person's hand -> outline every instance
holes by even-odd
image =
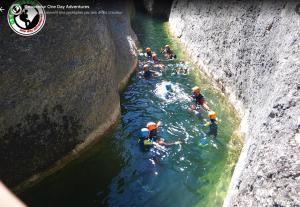
[[[162,126],[164,124],[160,121],[157,122],[157,127]]]
[[[195,105],[191,105],[191,109],[194,110],[196,110],[196,106]]]
[[[181,141],[177,141],[173,144],[181,144],[182,142]]]

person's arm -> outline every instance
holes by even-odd
[[[208,107],[206,100],[205,102],[204,100],[203,106],[202,104],[203,108],[207,111],[210,111],[209,105]]]
[[[175,141],[177,142],[167,143],[165,141],[163,145],[165,146],[169,146],[181,144],[181,141]]]

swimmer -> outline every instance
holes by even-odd
[[[160,62],[156,53],[154,53],[152,54],[153,64],[154,64],[153,67],[155,68],[164,69],[165,65],[160,63]]]
[[[208,116],[210,120],[210,122],[208,122],[204,125],[207,126],[209,126],[209,129],[208,136],[212,136],[211,135],[215,138],[217,136],[218,130],[218,125],[217,116],[215,112],[213,111],[209,111],[208,114]]]
[[[151,60],[152,58],[152,51],[150,47],[148,47],[144,50],[146,51],[146,56],[148,60]]]
[[[162,49],[161,47],[161,53],[165,55],[164,56],[168,59],[176,59],[176,55],[171,49],[169,45],[165,45]]]
[[[187,66],[186,66],[184,61],[182,59],[177,66],[175,72],[176,75],[183,74],[185,75],[188,74],[188,70]]]
[[[204,97],[201,93],[201,91],[200,87],[196,86],[192,88],[193,93],[192,97],[195,101],[195,106],[193,103],[189,109],[190,112],[194,112],[196,115],[200,117],[202,112],[206,111],[210,111],[210,109],[206,102]]]
[[[143,66],[143,77],[146,79],[154,78],[158,76],[158,73],[149,69],[149,65],[147,64]]]
[[[158,127],[162,126],[162,122],[160,121],[156,122],[158,123],[152,122],[147,123],[147,127],[146,125],[147,129],[150,131],[150,138],[154,138],[154,140],[157,136],[157,131]]]

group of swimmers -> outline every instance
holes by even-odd
[[[159,76],[159,72],[155,70],[151,70],[150,68],[162,70],[166,67],[158,57],[157,53],[153,52],[151,48],[148,46],[145,50],[145,53],[142,53],[145,55],[146,59],[143,63],[143,70],[141,73],[144,78],[147,79],[155,78]],[[171,49],[169,45],[164,45],[166,46],[162,47],[160,51],[166,59],[167,60],[173,60],[177,57],[175,53]],[[188,73],[188,69],[184,61],[181,60],[177,66],[175,72],[174,70],[174,74],[186,74]]]
[[[203,125],[209,127],[209,131],[206,135],[216,137],[217,135],[218,127],[217,116],[215,112],[211,110],[206,101],[204,97],[201,93],[201,90],[199,86],[196,86],[191,89],[193,93],[191,97],[196,102],[190,106],[189,111],[195,114],[196,116],[201,117],[203,113],[208,112],[208,117],[211,120]],[[182,142],[178,141],[170,143],[165,142],[164,139],[158,137],[157,133],[157,129],[162,126],[162,122],[149,122],[145,128],[140,129],[140,137],[139,142],[143,150],[148,150],[154,146],[160,147],[161,146],[165,146],[163,147],[179,144]],[[147,47],[145,55],[146,59],[143,65],[143,71],[142,71],[144,79],[149,79],[158,76],[158,72],[154,70],[150,70],[150,67],[162,69],[166,66],[160,62],[156,53],[152,52],[151,48]],[[176,54],[172,51],[169,45],[165,45],[165,47],[161,48],[161,52],[165,58],[171,60],[176,58]],[[177,67],[176,66],[175,74],[187,74],[188,69],[187,68],[184,61],[180,61]],[[172,87],[167,83],[166,88],[167,91],[172,91]],[[205,136],[204,141],[200,141],[200,144],[207,145],[206,138]]]

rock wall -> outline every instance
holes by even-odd
[[[172,32],[184,43],[189,54],[205,73],[216,81],[217,85],[227,94],[231,102],[236,106],[242,117],[242,129],[245,133],[246,141],[240,158],[235,169],[231,184],[224,206],[300,206],[300,105],[300,7],[298,3],[291,1],[250,1],[195,1],[174,0],[169,20]]]
[[[132,2],[119,1],[112,4],[100,2],[90,4],[91,10],[109,10],[119,11],[119,14],[95,15],[47,15],[46,23],[42,31],[33,36],[23,37],[16,34],[8,27],[5,15],[1,16],[1,32],[0,41],[1,45],[0,56],[0,171],[1,178],[8,186],[13,186],[33,175],[47,169],[63,157],[71,152],[75,154],[102,134],[116,122],[120,112],[120,104],[119,91],[124,85],[135,68],[137,63],[136,43],[136,37],[130,26],[130,15],[132,11]]]

